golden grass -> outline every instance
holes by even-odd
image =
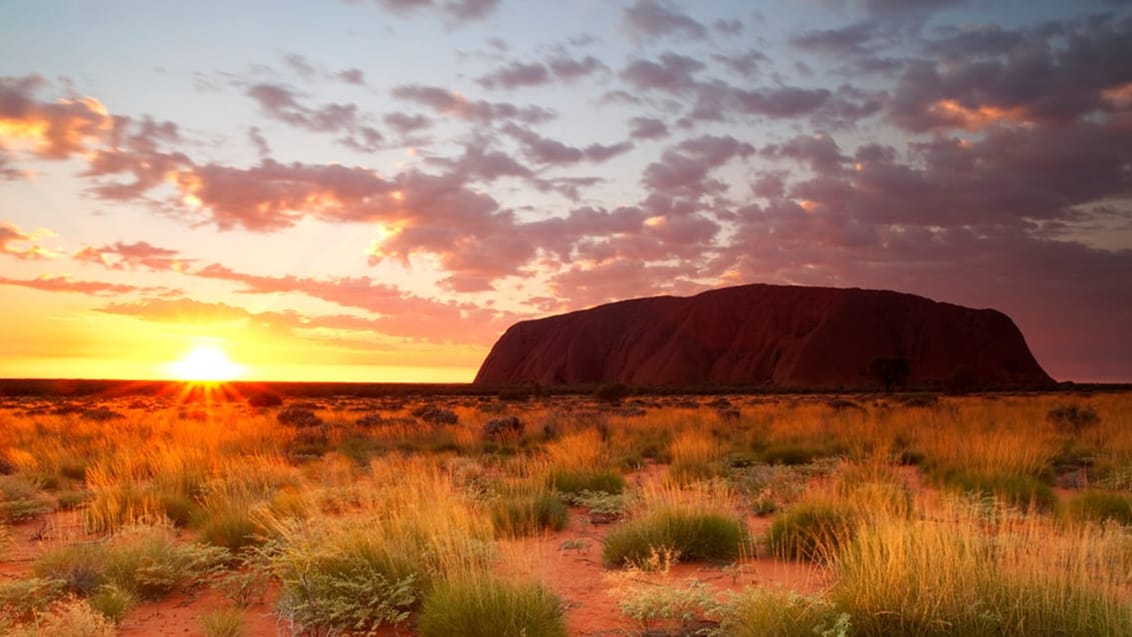
[[[1132,395],[1121,393],[941,397],[918,406],[903,405],[899,396],[847,396],[838,404],[823,396],[731,397],[738,421],[708,406],[650,407],[645,415],[631,415],[585,400],[503,403],[481,410],[468,400],[450,406],[460,418],[454,425],[356,425],[366,409],[394,418],[407,417],[415,403],[388,409],[367,407],[364,400],[325,400],[320,408],[322,446],[301,446],[297,429],[276,422],[275,412],[231,404],[135,409],[112,406],[126,417],[108,423],[85,419],[80,413],[23,415],[12,403],[0,411],[0,463],[37,488],[45,503],[75,492],[89,531],[106,535],[135,524],[172,523],[220,534],[254,525],[283,585],[320,565],[353,582],[349,556],[366,556],[394,577],[412,578],[417,603],[439,582],[457,582],[498,572],[497,538],[491,524],[491,506],[501,495],[544,494],[558,482],[599,483],[625,490],[625,521],[702,514],[736,520],[777,507],[831,505],[851,512],[852,539],[825,552],[834,574],[827,600],[863,635],[1004,634],[1116,634],[1132,626],[1128,601],[1132,595],[1132,532],[1118,525],[1080,522],[1010,501],[1003,492],[965,493],[950,477],[959,476],[971,483],[1052,485],[1059,473],[1078,472],[1083,482],[1116,494],[1132,494]],[[492,441],[482,435],[483,424],[501,412],[521,416],[527,430],[515,439]],[[1075,429],[1047,416],[1065,404],[1095,411],[1099,421]],[[653,461],[667,465],[667,472],[648,468]]]

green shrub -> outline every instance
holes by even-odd
[[[829,503],[817,502],[801,502],[786,510],[774,520],[766,536],[767,548],[772,554],[781,558],[823,562],[831,559],[840,547],[850,540],[854,524],[854,515],[849,509]]]
[[[653,510],[640,517],[615,526],[606,537],[602,560],[608,568],[629,565],[641,565],[658,551],[674,552],[680,560],[728,562],[737,559],[747,538],[745,527],[741,520],[718,513],[692,510],[674,506]]]
[[[1102,522],[1111,520],[1125,526],[1132,525],[1132,496],[1121,493],[1101,491],[1084,491],[1077,494],[1071,499],[1066,507],[1066,513],[1070,519],[1081,521],[1089,521]]]
[[[613,494],[622,493],[626,484],[620,472],[612,469],[588,470],[555,468],[550,472],[549,483],[551,488],[563,494],[572,494],[584,491],[602,491]]]
[[[1040,511],[1052,511],[1057,503],[1056,497],[1049,485],[1033,477],[1014,473],[984,473],[973,471],[954,471],[943,474],[943,483],[949,488],[973,495],[992,495],[1000,498],[1010,505],[1022,508],[1033,507]]]
[[[850,616],[838,610],[830,601],[820,597],[804,596],[792,591],[748,588],[730,600],[722,614],[723,618],[719,632],[730,637],[846,637],[853,634]]]
[[[239,637],[244,634],[243,621],[243,614],[239,609],[231,607],[213,609],[201,615],[199,621],[205,637]]]
[[[561,604],[558,598],[541,585],[514,583],[493,579],[482,580],[460,579],[439,584],[425,599],[417,624],[420,637],[446,637],[457,635],[464,637],[566,637],[567,631]]]
[[[566,527],[569,517],[569,510],[559,497],[552,493],[538,493],[507,495],[501,497],[493,502],[490,509],[492,524],[498,534],[512,537],[532,535],[544,530],[558,531]]]

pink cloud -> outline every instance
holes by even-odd
[[[37,95],[48,83],[36,74],[20,78],[6,77],[0,78],[0,146],[29,143],[35,156],[45,159],[64,159],[85,151],[102,140],[112,128],[112,121],[103,105],[93,97],[63,98],[53,102],[40,101]]]
[[[178,251],[154,246],[142,241],[133,243],[117,242],[99,247],[86,246],[74,254],[74,258],[81,262],[93,263],[116,270],[144,268],[153,271],[184,271],[186,266],[195,260],[180,257]]]
[[[33,279],[18,279],[6,277],[0,277],[0,285],[8,285],[25,287],[50,292],[68,292],[85,294],[95,296],[109,296],[132,293],[167,294],[173,292],[167,288],[122,284],[74,279],[67,275],[43,275]]]
[[[55,253],[35,243],[44,233],[29,234],[22,232],[18,226],[0,221],[0,254],[6,255],[24,260],[39,260],[53,258]],[[32,244],[24,246],[15,244]]]

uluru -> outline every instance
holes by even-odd
[[[1054,382],[1036,361],[1019,329],[1007,315],[992,309],[974,309],[904,293],[876,290],[754,284],[707,291],[690,297],[661,296],[620,301],[584,310],[513,324],[494,345],[474,380],[480,384],[535,383],[545,385],[616,383],[650,386],[742,385],[794,389],[869,389],[893,383],[918,388],[947,387],[959,382],[970,388],[1013,388],[1050,386]],[[886,367],[896,367],[895,378],[884,378]]]

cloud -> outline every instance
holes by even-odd
[[[629,151],[634,147],[631,142],[622,142],[612,145],[592,144],[584,148],[578,148],[542,136],[529,129],[510,124],[503,128],[504,133],[516,139],[519,143],[525,156],[538,163],[553,165],[569,165],[585,160],[593,162],[602,162]]]
[[[708,195],[723,194],[729,186],[721,180],[710,178],[710,173],[735,158],[747,157],[755,152],[755,148],[730,136],[717,136],[705,135],[697,138],[689,139],[667,149],[662,153],[660,161],[649,164],[643,172],[642,182],[649,190],[659,193],[689,197],[695,199]]]
[[[179,203],[197,217],[203,213],[222,231],[238,227],[257,232],[271,232],[290,227],[305,216],[331,221],[366,221],[392,215],[398,206],[393,195],[397,186],[365,168],[336,165],[283,164],[269,159],[252,168],[236,168],[217,164],[193,165],[173,173],[171,180],[180,192]]]
[[[755,114],[775,118],[788,118],[813,113],[827,103],[833,94],[827,89],[811,89],[786,86],[767,89],[758,89],[750,90],[736,89],[732,94],[737,109],[748,114]]]
[[[788,158],[810,166],[813,171],[818,174],[835,174],[839,172],[844,164],[849,161],[849,157],[842,154],[835,140],[829,135],[818,133],[813,135],[797,136],[782,144],[776,145],[770,145],[760,150],[760,155],[777,158]]]
[[[482,344],[491,343],[509,323],[519,319],[515,313],[480,307],[474,304],[438,301],[408,293],[392,285],[378,282],[368,277],[343,277],[320,279],[292,276],[262,276],[236,272],[222,265],[214,263],[192,273],[196,276],[237,283],[244,286],[237,291],[246,294],[299,294],[380,315],[376,317],[351,319],[353,329],[365,329],[373,332],[434,342]],[[302,322],[300,326],[309,328],[317,318]]]
[[[769,58],[762,52],[751,49],[744,53],[740,54],[726,54],[716,53],[711,55],[712,59],[722,64],[727,68],[737,74],[745,78],[749,78],[753,76],[761,63],[769,62]]]
[[[499,0],[448,0],[444,1],[426,0],[377,0],[378,4],[387,9],[396,13],[409,13],[421,10],[430,10],[437,11],[449,18],[458,21],[473,21],[487,18],[499,6]]]
[[[200,301],[184,297],[165,299],[148,299],[132,302],[111,303],[99,309],[100,312],[138,318],[155,322],[198,325],[203,326],[218,323],[229,323],[246,321],[256,316],[242,308],[223,303]]]
[[[481,100],[473,101],[469,100],[463,95],[440,87],[414,84],[395,87],[391,93],[396,98],[417,103],[429,107],[439,114],[447,115],[486,124],[512,120],[532,124],[544,123],[555,118],[553,111],[537,106],[519,107],[507,102],[489,102]]]
[[[431,127],[433,123],[431,119],[423,115],[418,114],[413,115],[397,112],[386,114],[383,118],[386,124],[398,132],[403,135]]]
[[[50,292],[65,292],[85,294],[93,296],[113,296],[132,293],[163,294],[169,294],[174,292],[168,288],[147,286],[138,286],[97,281],[77,280],[67,275],[44,275],[31,279],[18,279],[0,276],[0,285],[20,286]]]
[[[717,33],[726,36],[738,36],[743,33],[744,27],[742,20],[738,19],[718,19],[712,24]]]
[[[299,102],[297,94],[289,88],[277,84],[259,83],[248,88],[246,94],[258,103],[263,113],[271,118],[301,129],[317,132],[343,132],[347,135],[338,142],[361,152],[371,152],[380,148],[383,138],[379,131],[364,123],[355,104],[345,104],[331,103],[315,108],[306,107]]]
[[[181,257],[179,251],[154,246],[143,240],[133,243],[117,242],[99,247],[86,246],[75,253],[72,257],[77,261],[97,264],[113,270],[134,270],[142,268],[152,271],[170,271],[183,272],[188,264],[195,260]]]
[[[555,79],[562,81],[572,81],[599,71],[609,69],[601,61],[591,55],[578,59],[562,54],[558,54],[544,62],[525,63],[521,62],[512,62],[477,79],[477,83],[489,89],[496,88],[510,89],[550,84]]]
[[[260,128],[252,126],[247,129],[248,140],[256,150],[261,159],[271,156],[271,150],[269,145]]]
[[[482,77],[476,81],[487,88],[501,87],[507,89],[528,86],[537,86],[546,84],[551,81],[551,74],[547,67],[541,63],[526,64],[519,62],[513,62]]]
[[[641,139],[648,140],[666,138],[669,134],[669,130],[663,121],[654,118],[642,117],[633,117],[629,122],[630,128],[629,137],[632,139]]]
[[[56,253],[33,242],[41,238],[53,234],[48,231],[42,231],[30,234],[25,233],[16,225],[0,221],[0,254],[23,260],[42,260],[56,257]],[[16,244],[30,243],[32,245],[22,246]]]
[[[646,60],[634,60],[620,72],[620,77],[631,86],[639,90],[659,90],[676,93],[689,91],[697,86],[694,75],[707,67],[701,62],[691,57],[669,52],[661,55],[658,62]]]
[[[49,84],[37,74],[21,77],[0,77],[0,148],[29,146],[32,154],[37,158],[59,160],[84,152],[101,141],[112,128],[113,123],[106,109],[98,100],[91,97],[64,98],[49,102],[39,100],[37,94]],[[15,175],[9,171],[8,177]]]
[[[1103,17],[1081,23],[1062,23],[1013,32],[992,29],[950,31],[927,47],[943,61],[921,60],[906,64],[887,109],[890,121],[914,132],[960,128],[976,131],[997,123],[1062,125],[1104,112],[1112,116],[1129,111],[1128,103],[1111,98],[1132,86],[1132,68],[1125,61],[1132,58],[1132,17]]]
[[[672,35],[695,39],[704,39],[707,35],[707,30],[703,25],[677,10],[670,4],[656,0],[636,0],[633,5],[625,9],[623,15],[624,25],[632,35],[644,38],[655,38]]]

